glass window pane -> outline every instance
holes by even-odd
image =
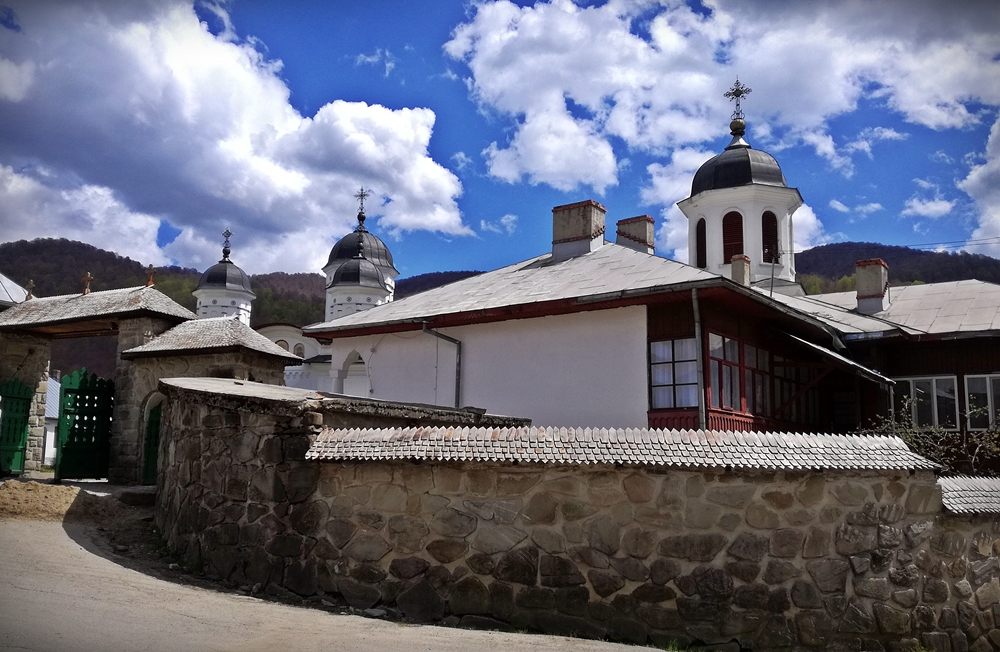
[[[672,365],[669,362],[664,364],[656,364],[652,365],[652,384],[655,386],[669,385],[673,383]]]
[[[988,396],[988,388],[987,377],[967,377],[968,392],[967,405],[969,416],[969,427],[974,428],[987,428],[990,423]]]
[[[709,340],[710,356],[721,359],[723,356],[723,343],[724,339],[722,336],[711,333],[709,335]]]
[[[674,360],[685,361],[696,360],[697,356],[696,338],[674,340]]]
[[[671,349],[671,341],[663,341],[659,342],[650,342],[650,356],[651,362],[668,362],[672,360]]]
[[[720,364],[716,362],[711,362],[711,389],[712,407],[721,407],[721,393],[719,368]]]
[[[915,409],[916,416],[915,425],[919,427],[926,427],[934,425],[933,416],[933,383],[931,379],[913,381]]]
[[[753,389],[754,389],[753,376],[752,370],[746,368],[745,373],[745,381],[744,385],[746,388],[746,410],[751,413],[757,414],[757,407]]]
[[[733,408],[732,393],[733,380],[732,373],[733,367],[726,365],[722,366],[722,407]]]
[[[770,416],[770,408],[766,377],[759,373],[755,375],[755,392],[759,413],[764,416]]]
[[[938,425],[942,427],[951,428],[957,427],[957,397],[956,393],[955,380],[950,378],[946,379],[935,379],[936,401]]]
[[[997,422],[998,418],[998,412],[1000,412],[1000,377],[991,377],[992,407],[991,424]]]
[[[730,362],[737,363],[739,362],[739,341],[727,338],[725,341],[725,359]]]
[[[766,350],[758,350],[757,358],[758,368],[759,369],[766,372],[770,371],[770,354]]]
[[[747,344],[744,347],[745,366],[749,368],[756,368],[756,354],[757,350],[754,346]]]
[[[697,398],[697,385],[679,385],[675,387],[676,401],[676,407],[696,407],[698,403]]]
[[[666,386],[664,387],[654,387],[652,390],[652,406],[654,409],[661,408],[670,408],[674,407],[673,396],[673,386]]]
[[[697,362],[679,362],[674,364],[674,382],[679,383],[697,383]]]
[[[902,424],[907,425],[912,422],[911,385],[910,380],[899,380],[893,388],[894,404],[894,409],[896,421]]]

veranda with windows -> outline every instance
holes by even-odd
[[[733,292],[701,290],[696,319],[693,301],[679,293],[666,302],[647,306],[649,402],[648,423],[653,428],[700,428],[737,431],[848,432],[872,425],[880,415],[888,415],[890,404],[889,384],[876,375],[832,354],[822,352],[800,338],[817,336],[800,321]],[[699,407],[699,395],[704,399],[703,407]]]

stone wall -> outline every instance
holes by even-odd
[[[1000,648],[1000,532],[996,520],[945,515],[934,476],[926,472],[732,472],[593,466],[575,467],[466,463],[308,462],[303,458],[320,415],[278,415],[172,400],[165,414],[156,514],[169,545],[190,564],[217,578],[276,595],[339,596],[355,608],[422,622],[440,621],[472,627],[521,629],[659,645],[737,643],[751,649],[897,650],[920,643],[933,650],[989,650]]]
[[[116,386],[114,415],[112,425],[109,481],[127,484],[140,483],[144,454],[143,443],[145,432],[144,416],[146,404],[162,378],[183,377],[216,377],[241,379],[279,385],[284,383],[284,360],[246,350],[218,353],[183,353],[176,355],[121,359],[121,352],[146,343],[173,325],[165,321],[146,318],[123,321],[119,333],[119,361],[115,380]]]
[[[29,410],[29,432],[26,445],[24,471],[39,471],[44,460],[44,430],[50,348],[49,339],[30,335],[3,333],[0,336],[0,382],[16,378],[35,390]]]

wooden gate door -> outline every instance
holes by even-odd
[[[29,415],[31,400],[34,390],[25,384],[15,379],[0,383],[0,476],[23,473],[27,440],[29,431]]]
[[[160,429],[161,405],[157,405],[150,410],[146,426],[146,433],[144,449],[143,480],[143,484],[148,485],[156,484],[158,467],[157,465],[160,434]]]
[[[108,473],[110,446],[110,431],[114,399],[114,384],[112,380],[98,378],[96,374],[86,375],[86,368],[63,378],[61,387],[59,428],[55,478],[60,479],[106,478]]]

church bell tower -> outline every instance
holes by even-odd
[[[677,204],[689,222],[689,264],[731,278],[733,256],[747,256],[750,261],[749,284],[766,286],[770,280],[776,280],[784,284],[795,284],[794,241],[792,215],[803,202],[797,189],[789,188],[778,163],[769,153],[751,147],[745,140],[746,124],[740,100],[752,91],[737,80],[725,96],[736,102],[730,125],[732,140],[723,152],[704,163],[694,176],[690,196]]]

